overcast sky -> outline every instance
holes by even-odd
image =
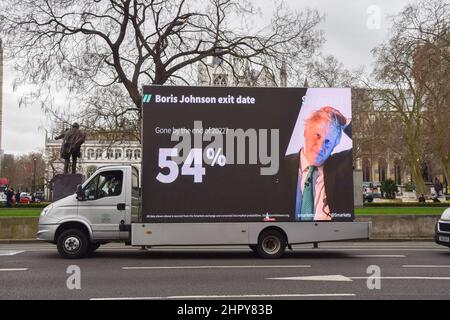
[[[317,8],[326,18],[321,27],[325,32],[326,43],[324,44],[322,52],[326,54],[333,54],[348,68],[355,68],[363,66],[370,71],[373,60],[370,50],[387,38],[390,25],[388,17],[397,14],[409,3],[414,0],[344,0],[340,1],[332,0],[285,0],[289,7],[299,10],[307,6]],[[20,154],[35,151],[43,151],[45,139],[45,128],[48,126],[39,106],[25,107],[19,108],[19,102],[20,91],[13,91],[12,83],[15,76],[12,70],[13,61],[5,61],[4,71],[2,147],[6,153]],[[265,11],[272,7],[272,0],[261,0],[256,2]],[[380,15],[380,25],[376,24],[378,11]]]

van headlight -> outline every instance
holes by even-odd
[[[41,215],[41,217],[46,215],[50,212],[53,207],[53,204],[51,204],[47,206],[42,210],[40,217]]]

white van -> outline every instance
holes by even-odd
[[[440,219],[436,225],[435,239],[436,243],[446,246],[450,247],[450,207],[443,212],[443,213]]]
[[[44,208],[40,216],[37,239],[56,244],[59,254],[65,258],[81,258],[95,251],[100,245],[115,241],[120,241],[133,246],[206,245],[247,245],[264,258],[277,258],[282,256],[287,246],[295,244],[370,238],[371,224],[359,222],[315,222],[311,223],[281,222],[187,223],[147,223],[139,222],[140,194],[138,170],[132,166],[110,166],[98,169],[84,184],[79,186],[77,193],[57,201]],[[114,178],[117,190],[110,188]]]

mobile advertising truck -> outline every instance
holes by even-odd
[[[70,196],[53,203],[42,211],[39,223],[38,238],[56,244],[59,252],[64,258],[79,258],[94,251],[102,244],[114,241],[123,241],[132,246],[166,246],[247,245],[263,258],[277,258],[282,256],[286,248],[295,244],[370,238],[371,223],[354,222],[351,122],[351,89],[212,87],[144,86],[142,99],[142,154],[141,173],[133,166],[112,166],[100,168]]]

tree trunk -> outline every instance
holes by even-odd
[[[413,179],[415,186],[416,195],[425,194],[425,184],[422,176],[422,172],[420,164],[419,164],[415,158],[409,160],[410,165],[411,175]]]
[[[441,157],[440,160],[443,172],[444,175],[447,182],[447,186],[446,184],[447,189],[447,193],[449,192],[448,187],[450,183],[450,178],[449,180],[450,174],[450,167],[449,165],[450,159],[446,159]]]

